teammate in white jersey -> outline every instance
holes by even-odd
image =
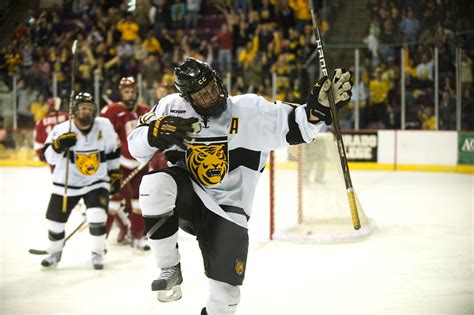
[[[244,280],[248,248],[247,222],[250,217],[253,198],[258,179],[264,168],[270,151],[284,146],[311,142],[325,123],[332,124],[329,110],[328,93],[332,83],[325,76],[314,86],[306,104],[302,106],[280,102],[269,102],[263,97],[252,94],[229,96],[226,88],[217,74],[209,65],[189,57],[184,63],[175,69],[175,85],[179,92],[165,97],[150,112],[139,119],[140,124],[128,137],[130,153],[139,161],[145,162],[158,150],[165,151],[167,158],[174,166],[144,175],[140,187],[140,203],[150,245],[161,273],[151,286],[153,291],[158,291],[158,300],[171,301],[181,298],[180,285],[182,281],[180,258],[177,243],[179,227],[197,237],[203,258],[206,275],[209,279],[209,299],[201,314],[222,315],[235,313],[240,299],[240,286]],[[351,74],[343,69],[337,69],[333,79],[333,93],[336,104],[339,108],[349,102],[352,88]]]
[[[82,197],[87,209],[86,214],[91,238],[92,264],[95,269],[103,269],[103,261],[102,256],[105,250],[106,231],[105,226],[109,197],[109,193],[117,192],[120,188],[122,177],[119,169],[120,143],[118,136],[109,120],[105,118],[96,117],[97,108],[93,98],[90,94],[81,92],[75,98],[72,111],[73,113],[72,122],[67,121],[55,126],[46,141],[44,148],[44,154],[48,163],[55,166],[53,174],[53,190],[46,214],[48,225],[49,246],[47,250],[50,255],[41,262],[42,266],[48,268],[56,266],[60,260],[65,238],[65,226],[71,211]],[[66,166],[68,166],[67,195],[67,211],[63,212],[62,205],[65,188]],[[68,149],[70,159],[68,164],[66,159]]]

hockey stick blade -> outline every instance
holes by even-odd
[[[31,254],[36,255],[45,255],[49,253],[45,250],[31,249],[30,249],[27,251]]]

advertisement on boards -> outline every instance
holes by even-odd
[[[347,160],[351,162],[377,162],[377,155],[378,137],[377,132],[357,132],[355,133],[348,133],[343,135],[343,140],[346,152]]]

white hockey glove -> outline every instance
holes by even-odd
[[[308,118],[310,117],[310,113],[326,123],[326,125],[332,125],[332,118],[330,113],[328,91],[330,90],[331,84],[327,76],[323,76],[313,87],[311,92],[307,100],[307,110]],[[333,95],[337,110],[349,103],[352,93],[351,91],[353,83],[351,79],[352,76],[350,72],[342,68],[335,69],[335,71],[332,82],[333,86],[332,89]]]

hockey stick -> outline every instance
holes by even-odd
[[[72,129],[72,112],[74,97],[75,74],[76,54],[77,44],[77,40],[74,40],[73,44],[71,49],[73,57],[72,61],[71,78],[71,88],[69,104],[69,134]],[[65,213],[67,212],[67,206],[68,198],[67,194],[68,186],[69,168],[70,158],[70,152],[69,147],[66,151],[66,166],[64,186],[64,190],[62,208],[62,212]]]
[[[148,163],[146,163],[134,169],[125,179],[122,183],[120,189],[124,188],[144,167],[148,165]],[[77,232],[87,223],[87,219],[85,218],[64,240],[64,244]],[[34,249],[30,249],[27,251],[31,254],[38,255],[45,255],[49,253],[45,250]]]
[[[351,179],[346,155],[343,142],[341,130],[339,122],[334,98],[332,93],[328,93],[331,115],[332,117],[340,160],[345,182],[346,189],[352,218],[352,222],[354,230],[359,230],[361,227],[358,211]],[[328,77],[328,72],[324,54],[324,47],[317,20],[316,4],[316,0],[311,0],[309,2],[312,19],[312,22],[317,45],[317,49],[319,56],[319,61],[322,74]]]

